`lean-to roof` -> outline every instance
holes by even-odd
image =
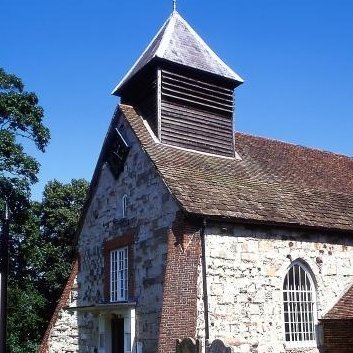
[[[323,318],[323,320],[353,320],[353,286],[351,286],[343,295],[338,301],[335,305]]]

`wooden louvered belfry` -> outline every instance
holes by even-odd
[[[148,123],[154,133],[162,143],[199,151],[230,157],[234,157],[233,125],[234,89],[244,81],[218,57],[180,15],[175,10],[132,68],[114,90],[113,94],[121,96],[121,103],[134,106]]]

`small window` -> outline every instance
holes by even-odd
[[[111,251],[110,256],[110,301],[113,302],[123,301],[127,301],[128,297],[128,247],[118,249]]]
[[[127,200],[128,196],[125,194],[122,199],[122,218],[126,218],[127,216]]]
[[[316,346],[316,335],[315,331],[316,315],[316,296],[314,284],[308,268],[299,262],[295,262],[289,269],[284,280],[283,289],[284,328],[285,332],[285,338],[286,344],[290,347],[309,347]]]

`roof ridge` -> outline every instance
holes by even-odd
[[[313,151],[323,153],[321,154],[335,155],[339,157],[343,157],[353,161],[353,156],[345,155],[346,154],[321,149],[317,147],[311,147],[298,144],[294,142],[289,142],[281,140],[277,138],[271,138],[269,137],[252,134],[238,131],[234,131],[234,135],[238,134],[241,135],[255,138],[283,144],[287,145],[301,149]]]
[[[153,43],[168,25],[169,22],[173,16],[173,12],[163,24],[157,32],[156,34],[148,44],[140,55],[135,61],[133,65],[124,76],[111,92],[112,95],[116,94],[117,90],[124,84],[135,69],[140,61],[148,51]],[[156,51],[155,51],[152,58],[156,57]]]
[[[180,15],[175,9],[163,26],[164,27],[165,25],[165,33],[161,40],[160,45],[157,49],[154,55],[154,57],[162,57],[164,56],[167,49],[167,46],[170,40],[172,34],[172,30],[173,26],[172,25],[172,21],[175,22],[176,20],[176,16]],[[146,49],[146,52],[148,48],[158,35],[157,33],[157,36],[151,42]]]

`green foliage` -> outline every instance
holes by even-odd
[[[44,113],[42,107],[38,105],[38,97],[33,93],[24,91],[24,86],[20,78],[9,74],[0,67],[0,206],[2,206],[4,196],[11,202],[11,209],[14,213],[27,205],[26,200],[29,200],[30,190],[30,186],[37,181],[37,176],[39,169],[39,162],[34,158],[26,154],[23,145],[24,140],[32,141],[39,151],[44,152],[50,138],[49,130],[43,124]]]
[[[44,111],[38,104],[38,97],[33,93],[24,91],[24,86],[20,78],[9,74],[0,67],[0,210],[4,210],[4,201],[8,200],[11,217],[11,224],[10,257],[11,271],[9,281],[9,344],[11,353],[27,353],[33,350],[32,338],[38,335],[37,329],[42,325],[42,319],[35,314],[37,309],[46,305],[46,298],[42,296],[35,287],[35,283],[32,279],[34,270],[29,259],[34,257],[29,247],[25,252],[23,245],[39,235],[35,230],[35,226],[40,224],[34,219],[29,218],[28,212],[30,191],[31,185],[37,181],[37,175],[39,171],[39,164],[37,160],[25,152],[24,142],[28,140],[35,144],[36,148],[43,152],[50,139],[49,130],[43,125]],[[19,347],[20,339],[25,343],[23,351]],[[23,317],[10,314],[16,312],[23,312]],[[25,227],[32,227],[33,232],[29,230]],[[23,233],[18,231],[23,227]],[[16,237],[16,234],[21,234],[21,237]],[[24,329],[28,324],[28,330]],[[27,239],[26,235],[30,235]]]
[[[54,311],[70,272],[71,266],[74,256],[74,238],[81,210],[85,200],[88,188],[88,182],[82,179],[73,179],[70,183],[65,184],[55,180],[48,183],[45,187],[42,202],[32,202],[22,222],[13,224],[11,231],[12,242],[11,247],[9,307],[9,342],[10,348],[9,353],[35,353],[37,346],[44,334],[47,325]]]
[[[46,248],[46,260],[44,265],[46,269],[45,275],[47,295],[50,296],[58,297],[59,293],[69,274],[70,268],[74,253],[74,246],[73,241],[82,207],[85,200],[88,188],[88,183],[83,179],[74,179],[68,184],[63,184],[56,180],[49,182],[44,189],[43,198],[41,206],[41,236]]]
[[[58,300],[69,273],[74,251],[73,240],[79,217],[80,211],[85,199],[89,183],[81,179],[65,184],[55,181],[49,182],[45,188],[42,202],[29,202],[31,186],[38,180],[39,162],[24,151],[28,141],[34,144],[38,150],[44,152],[50,138],[49,129],[43,125],[44,111],[38,104],[38,97],[33,93],[24,91],[24,86],[20,78],[9,74],[0,67],[0,211],[4,206],[4,200],[7,199],[11,213],[9,290],[8,335],[9,353],[35,353]]]
[[[8,342],[10,353],[25,353],[36,352],[37,348],[38,339],[41,335],[45,326],[45,320],[39,315],[43,310],[47,303],[46,299],[28,279],[23,281],[23,284],[12,282],[10,283],[9,292],[9,310],[8,325],[9,329]]]

